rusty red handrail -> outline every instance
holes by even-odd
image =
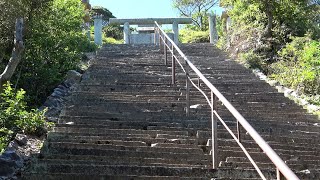
[[[155,33],[158,33],[159,39],[159,44],[160,50],[163,42],[163,46],[165,55],[165,64],[167,64],[167,48],[171,52],[172,56],[172,61],[176,60],[186,75],[186,114],[189,115],[190,109],[190,97],[189,93],[190,83],[198,89],[205,97],[212,111],[211,115],[212,119],[212,145],[213,167],[215,169],[218,167],[217,162],[217,120],[213,117],[215,116],[219,119],[224,126],[236,141],[240,147],[244,152],[262,179],[266,179],[259,168],[251,157],[247,150],[243,146],[240,139],[239,126],[240,124],[248,133],[253,139],[256,143],[261,148],[276,167],[277,171],[277,179],[281,180],[283,176],[288,179],[293,180],[297,180],[299,179],[295,174],[276,153],[268,144],[247,121],[233,106],[220,92],[216,87],[212,85],[209,81],[191,62],[187,57],[174,42],[169,37],[161,28],[157,22],[155,22],[156,29]],[[238,126],[238,138],[234,134],[219,115],[216,110],[216,106],[215,104],[217,99],[219,99],[233,116],[236,118]],[[199,85],[195,85],[190,77],[189,72],[190,68],[206,86],[210,89],[211,93],[211,102],[209,99],[201,89]],[[174,51],[177,51],[184,61],[186,65],[185,68],[174,53]],[[172,63],[172,84],[175,84],[175,67],[173,62]]]

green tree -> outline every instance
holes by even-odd
[[[0,35],[1,33],[0,42],[0,63],[1,61],[0,69],[2,70],[7,63],[10,57],[13,46],[14,29],[15,23],[17,18],[24,18],[26,28],[23,30],[27,31],[28,27],[28,23],[33,19],[32,15],[37,13],[41,13],[45,9],[48,7],[49,2],[53,0],[14,0],[16,1],[8,0],[1,0],[0,3]],[[23,33],[27,35],[27,32]]]
[[[41,13],[36,13],[32,14],[34,20],[29,22],[28,35],[25,41],[25,47],[26,47],[24,59],[19,67],[19,71],[16,75],[16,80],[19,86],[28,90],[28,94],[32,101],[32,105],[37,105],[42,103],[49,94],[53,88],[59,84],[68,70],[76,68],[76,66],[81,58],[81,52],[85,51],[90,45],[90,43],[82,32],[84,9],[83,4],[78,0],[53,0],[47,8],[42,10]]]
[[[91,16],[92,17],[96,15],[102,15],[104,20],[108,21],[111,18],[115,18],[115,16],[113,16],[112,12],[111,12],[106,8],[99,6],[93,6],[90,12]]]
[[[295,0],[284,0],[280,1],[272,0],[221,0],[221,4],[229,9],[228,13],[233,22],[231,33],[231,39],[236,39],[247,40],[253,38],[256,40],[252,45],[252,49],[257,52],[264,52],[266,57],[270,62],[274,61],[273,57],[280,48],[288,42],[290,42],[290,36],[303,36],[308,32],[312,33],[313,38],[319,38],[319,25],[317,21],[319,17],[319,5],[307,1]],[[240,43],[235,41],[234,41],[230,43]],[[256,45],[260,43],[260,47]]]
[[[181,15],[181,16],[188,17],[192,17],[193,23],[198,29],[203,31],[208,29],[208,21],[207,17],[209,12],[211,8],[218,4],[219,0],[173,0],[173,6],[178,9]]]
[[[232,20],[232,25],[231,30],[227,32],[228,41],[230,44],[230,50],[234,52],[237,51],[240,59],[245,61],[250,67],[259,68],[284,85],[296,89],[297,92],[305,94],[312,103],[320,104],[319,92],[320,86],[319,78],[320,76],[320,45],[319,41],[320,33],[320,0],[283,0],[279,1],[275,0],[221,0],[221,4],[228,9],[228,14]]]

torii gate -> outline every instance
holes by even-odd
[[[124,40],[125,44],[130,44],[130,36],[131,34],[130,29],[130,25],[154,25],[155,20],[158,24],[164,25],[162,24],[172,24],[172,27],[174,35],[174,41],[177,45],[179,42],[178,38],[179,36],[179,24],[190,24],[192,23],[192,19],[190,18],[147,18],[127,19],[123,19],[111,18],[109,21],[110,24],[113,24],[124,25]]]

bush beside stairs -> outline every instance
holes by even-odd
[[[195,88],[191,88],[191,105],[196,108],[192,109],[189,118],[185,114],[185,76],[181,70],[177,70],[177,82],[175,86],[171,85],[171,65],[164,65],[163,55],[157,47],[150,45],[107,45],[101,49],[94,63],[83,76],[82,80],[72,93],[65,108],[61,114],[58,123],[53,131],[48,134],[47,140],[39,156],[22,174],[22,178],[34,180],[51,179],[93,180],[98,179],[205,179],[261,179],[236,143],[220,123],[218,123],[219,169],[212,170],[210,139],[211,138],[210,109],[202,95]],[[258,78],[249,70],[229,59],[219,50],[209,44],[182,44],[181,49],[200,70],[227,98],[301,179],[320,179],[320,132],[319,121],[316,116],[310,114],[263,81]],[[268,179],[276,179],[276,170],[271,162],[243,129],[241,136],[243,143]],[[235,120],[222,104],[218,102],[218,112],[235,134],[237,125]],[[208,89],[201,85],[205,90],[209,96]]]

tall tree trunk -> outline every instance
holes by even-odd
[[[14,47],[12,53],[11,57],[5,69],[1,75],[0,76],[0,89],[2,89],[4,83],[5,84],[8,80],[9,82],[11,78],[15,71],[17,66],[21,60],[21,57],[24,49],[23,36],[23,19],[21,18],[16,20],[15,31]]]

